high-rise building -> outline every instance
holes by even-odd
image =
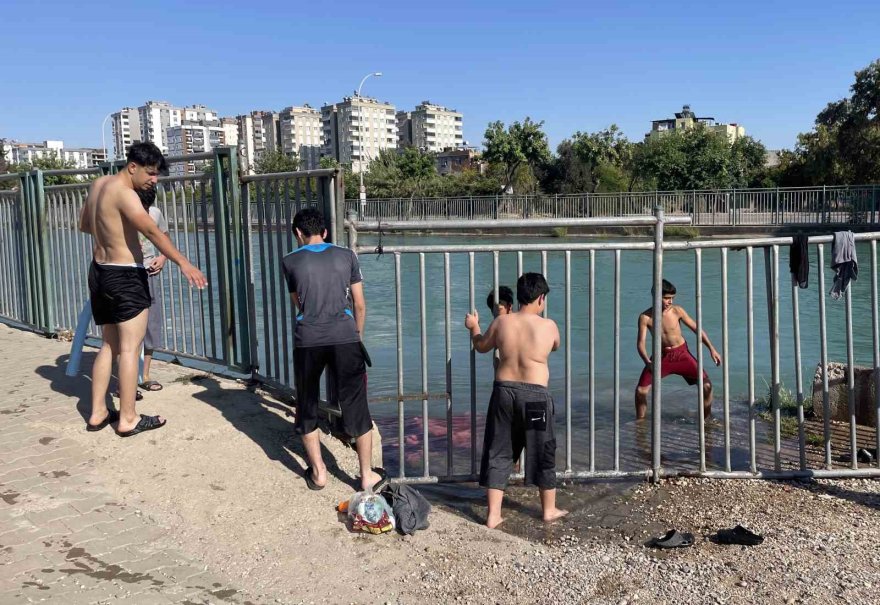
[[[225,146],[238,147],[238,125],[236,119],[231,117],[225,117],[220,120],[221,127],[224,131],[225,135]]]
[[[183,108],[182,113],[182,120],[185,122],[211,122],[216,121],[219,119],[216,111],[210,109],[203,105],[197,104]]]
[[[266,151],[275,151],[280,139],[280,121],[277,113],[270,111],[253,111],[248,114],[240,115],[235,118],[237,123],[239,153],[242,166],[247,172],[252,174],[256,163]]]
[[[318,168],[324,140],[321,112],[307,105],[300,107],[290,106],[280,112],[279,117],[280,121],[281,149],[287,155],[296,155],[299,159],[300,170],[309,170]]]
[[[681,112],[674,113],[675,117],[652,121],[652,130],[645,135],[645,140],[662,136],[668,132],[693,128],[697,125],[701,125],[716,134],[726,136],[729,142],[733,143],[739,138],[745,136],[745,128],[737,123],[726,124],[717,122],[714,117],[697,117],[688,104],[684,105]]]
[[[133,143],[141,141],[141,131],[139,113],[136,108],[126,107],[111,115],[113,143],[113,158],[124,158],[128,148]]]
[[[226,145],[226,132],[217,119],[209,122],[201,121],[187,121],[180,125],[167,128],[168,156],[183,156],[211,151],[214,148]],[[168,166],[171,176],[180,176],[194,173],[203,169],[206,163],[203,159],[202,161],[176,162]]]
[[[177,126],[181,126],[184,110],[164,101],[148,101],[142,106],[138,107],[138,113],[140,125],[141,141],[150,141],[156,144],[165,155],[169,154],[167,135],[168,129]]]
[[[366,169],[371,161],[377,157],[381,151],[395,148],[398,140],[395,106],[387,102],[382,103],[370,97],[345,97],[342,102],[323,106],[321,110],[323,127],[324,145],[324,154],[334,158],[342,164],[351,164],[354,171],[359,172]]]
[[[397,117],[398,130],[402,128],[404,132],[399,136],[399,145],[404,146],[412,146],[428,152],[435,153],[450,149],[457,149],[463,145],[463,115],[455,110],[424,101],[411,112],[398,112]]]

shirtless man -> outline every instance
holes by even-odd
[[[92,410],[86,429],[94,432],[118,420],[117,434],[125,437],[164,426],[166,420],[159,416],[137,415],[135,407],[139,354],[146,328],[151,297],[138,234],[143,234],[169,259],[179,265],[182,274],[193,287],[204,288],[207,282],[203,274],[182,255],[145,210],[135,191],[155,187],[160,173],[166,166],[162,153],[152,142],[133,144],[128,150],[126,166],[117,174],[99,178],[92,184],[80,218],[80,230],[93,236],[93,258],[88,279],[92,311],[95,323],[102,326],[103,343],[94,363],[92,378]],[[113,359],[118,355],[120,412],[106,408],[106,397]]]
[[[681,306],[673,305],[677,290],[672,283],[664,279],[662,283],[662,322],[661,341],[662,345],[661,368],[661,378],[671,374],[682,376],[689,385],[697,384],[699,377],[697,361],[690,352],[681,332],[680,323],[684,324],[696,334],[697,328],[696,323]],[[642,371],[635,394],[636,419],[640,420],[645,418],[647,409],[647,396],[652,384],[652,358],[647,355],[646,346],[646,335],[649,330],[653,331],[653,306],[640,314],[638,321],[638,331],[637,350],[645,365]],[[706,417],[710,416],[713,390],[708,374],[703,370],[704,412]],[[701,339],[709,350],[714,364],[719,367],[722,362],[721,357],[708,338],[704,330]]]
[[[487,488],[488,514],[486,525],[491,529],[502,523],[501,511],[503,496],[514,462],[525,448],[525,484],[538,485],[544,521],[549,522],[568,514],[556,506],[554,407],[548,388],[549,374],[548,355],[560,346],[560,335],[555,322],[541,317],[549,289],[544,276],[538,273],[524,273],[517,282],[517,300],[520,306],[518,312],[496,316],[485,334],[481,333],[478,313],[467,314],[465,319],[475,350],[483,354],[497,348],[500,356],[487,415],[479,485]]]

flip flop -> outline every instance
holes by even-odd
[[[390,481],[387,472],[384,468],[376,467],[371,469],[371,470],[379,475],[380,479],[373,485],[372,489],[373,493],[377,494],[382,491],[385,487],[389,485]]]
[[[102,422],[97,425],[86,423],[86,430],[89,432],[96,432],[101,430],[110,424],[119,421],[119,415],[118,411],[114,410],[108,409],[108,415]]]
[[[322,490],[325,486],[319,485],[315,482],[313,474],[313,467],[309,466],[306,470],[305,475],[305,480],[309,489],[313,491],[318,491]]]
[[[136,401],[140,401],[143,399],[143,395],[141,391],[137,389],[135,399]],[[118,390],[111,393],[111,397],[118,399],[120,398],[120,394],[119,394]]]
[[[117,431],[117,435],[120,437],[129,437],[144,432],[161,428],[168,422],[165,420],[160,422],[158,416],[148,416],[144,414],[140,414],[140,420],[134,428],[128,431],[121,432]]]
[[[683,548],[693,546],[694,542],[694,537],[692,533],[684,532],[680,532],[674,529],[670,529],[663,537],[652,539],[649,544],[650,546],[662,549],[666,549]]]
[[[154,392],[159,391],[163,389],[163,385],[157,381],[153,380],[148,380],[138,386],[148,392]]]
[[[723,529],[718,531],[714,537],[715,541],[721,544],[726,544],[752,546],[761,544],[764,540],[763,536],[757,534],[740,525],[730,529]]]

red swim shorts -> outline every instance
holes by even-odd
[[[682,376],[689,385],[694,385],[698,383],[698,364],[696,358],[689,352],[687,341],[678,346],[663,349],[661,360],[661,377],[664,378],[671,374]],[[652,371],[651,366],[645,366],[640,376],[638,386],[643,388],[652,386]],[[710,383],[708,375],[704,369],[703,374],[704,384]]]

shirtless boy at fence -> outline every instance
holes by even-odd
[[[514,463],[525,447],[525,484],[538,485],[544,521],[548,523],[568,513],[556,507],[554,404],[548,389],[549,374],[548,355],[560,346],[560,335],[555,322],[541,317],[549,287],[543,275],[536,273],[524,273],[517,282],[517,300],[520,306],[518,312],[496,316],[485,334],[481,333],[478,313],[467,314],[465,321],[476,351],[485,353],[497,348],[500,356],[487,415],[479,485],[487,488],[488,509],[487,526],[494,529],[502,522],[501,509],[504,494]]]
[[[696,334],[697,330],[696,323],[681,306],[673,305],[677,290],[672,283],[664,279],[662,283],[661,378],[674,374],[682,376],[689,385],[696,385],[699,379],[698,362],[690,352],[687,343],[681,333],[680,322],[684,324]],[[640,420],[645,418],[647,409],[647,396],[652,384],[652,358],[648,356],[646,349],[646,336],[648,331],[654,331],[653,306],[640,314],[638,321],[638,331],[637,350],[645,365],[642,371],[635,394],[636,419]],[[713,391],[708,374],[703,370],[704,410],[705,416],[710,416]],[[718,367],[722,362],[721,357],[703,330],[701,341],[709,350],[713,361]]]

